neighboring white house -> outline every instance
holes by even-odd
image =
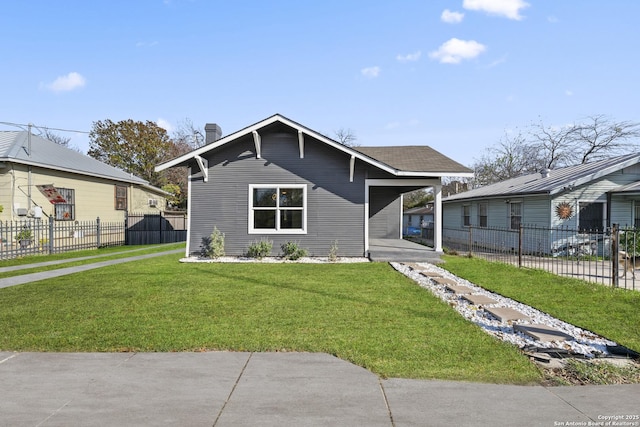
[[[433,228],[434,222],[434,208],[433,203],[429,203],[424,206],[417,207],[403,211],[403,233],[405,236],[418,235],[422,234],[422,229],[428,229]]]
[[[615,223],[622,227],[631,227],[640,223],[640,154],[635,153],[599,161],[522,176],[450,196],[443,199],[443,234],[451,236],[457,231],[471,227],[486,228],[504,228],[516,231],[522,225],[546,228],[564,227],[575,229],[580,232],[601,231]],[[474,240],[482,239],[483,233],[475,233]],[[551,237],[545,245],[554,245]]]

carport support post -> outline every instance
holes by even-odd
[[[442,241],[442,201],[441,203],[442,198],[441,193],[442,185],[438,184],[433,186],[434,198],[434,250],[437,252],[443,252]]]
[[[612,275],[612,284],[615,288],[619,286],[619,252],[618,229],[618,224],[613,223],[611,231],[611,257],[612,269],[611,267]]]

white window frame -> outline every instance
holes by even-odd
[[[469,227],[472,225],[471,218],[471,205],[469,204],[463,204],[462,207],[462,213],[461,211],[462,219],[462,226],[465,227]],[[464,212],[467,211],[469,212]]]
[[[248,201],[248,234],[307,234],[307,184],[249,184]],[[276,217],[276,229],[254,229],[254,216],[253,195],[254,189],[259,189],[261,188],[275,188],[279,195],[281,188],[302,189],[303,191],[303,204],[302,208],[297,208],[286,207],[287,210],[302,210],[302,229],[280,229],[280,217],[279,213],[280,209],[279,202],[279,198],[276,199],[277,203],[274,209],[277,212]]]
[[[478,211],[478,226],[483,228],[487,228],[488,226],[488,213],[489,211],[488,202],[479,202],[477,207]],[[485,219],[485,223],[483,226],[482,221],[483,217]],[[484,214],[486,215],[482,215],[482,212],[484,208]]]
[[[509,223],[508,226],[510,230],[518,230],[522,224],[523,210],[524,206],[522,201],[510,201],[508,205],[509,212],[508,219]],[[519,207],[520,215],[513,215],[513,211],[512,207],[516,207],[515,206]],[[515,217],[519,218],[518,223],[518,227],[516,228],[513,227],[513,218],[517,218]]]

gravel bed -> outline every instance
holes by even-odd
[[[459,285],[466,286],[472,289],[474,294],[485,295],[499,302],[490,307],[504,307],[516,310],[529,317],[530,321],[517,320],[517,324],[544,324],[571,336],[575,340],[543,342],[535,340],[514,329],[511,322],[501,322],[484,310],[482,305],[475,305],[446,290],[444,285],[440,285],[411,268],[402,263],[390,263],[395,269],[416,282],[422,287],[430,291],[456,309],[462,316],[478,325],[488,333],[513,344],[520,348],[533,347],[548,349],[562,349],[574,354],[590,358],[611,356],[607,349],[607,345],[614,346],[618,344],[600,336],[557,319],[545,313],[526,305],[486,290],[464,279],[458,277],[443,269],[432,264],[424,263],[418,264],[422,270],[434,272],[443,277],[453,280]]]
[[[282,257],[265,257],[260,259],[249,257],[240,257],[225,256],[214,259],[199,257],[189,257],[180,259],[180,262],[207,263],[316,263],[354,263],[371,262],[367,257],[339,257],[334,261],[329,261],[328,257],[305,257],[295,260],[288,260]]]

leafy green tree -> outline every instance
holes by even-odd
[[[429,202],[433,201],[433,194],[424,190],[426,189],[419,189],[410,192],[403,195],[403,210],[411,209],[417,207],[425,206]]]
[[[166,182],[165,177],[154,170],[156,165],[167,159],[167,153],[171,152],[173,145],[166,131],[151,121],[142,122],[129,119],[117,122],[107,120],[94,122],[89,135],[90,145],[88,155],[100,161],[128,172],[146,180],[152,185],[160,187]]]

